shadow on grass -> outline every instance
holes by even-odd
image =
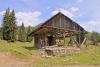
[[[32,50],[36,50],[36,48],[34,47],[23,47],[26,49],[30,51]]]

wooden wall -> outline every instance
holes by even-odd
[[[59,14],[53,17],[44,23],[44,24],[41,26],[45,28],[46,27],[51,27],[52,29],[56,29],[55,28],[59,30],[60,29],[69,30],[73,30],[75,32],[79,31],[83,32],[84,30],[82,27],[73,21],[71,20],[67,17],[60,13]],[[35,36],[34,34],[35,42],[35,46],[36,48],[40,48],[43,47],[48,46],[48,45],[45,40],[46,40],[48,33],[48,32],[45,31],[45,29],[41,28],[36,32]],[[54,31],[49,29],[46,29],[50,31],[49,32],[50,35],[53,35],[50,33]],[[79,40],[77,36],[77,42]],[[42,30],[42,31],[39,30],[43,29]],[[60,33],[62,33],[61,30]],[[38,32],[39,31],[41,32]],[[44,30],[44,33],[43,32]],[[65,33],[65,32],[64,31],[64,33]],[[42,34],[41,35],[41,33],[42,33]],[[83,37],[84,39],[84,36]],[[42,41],[41,42],[41,40],[42,40]]]
[[[47,21],[45,25],[44,23],[44,26],[48,26],[56,28],[61,28],[67,30],[72,30],[79,31],[83,31],[84,29],[79,25],[65,16],[61,14],[58,14],[57,16]]]

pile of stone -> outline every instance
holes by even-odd
[[[45,53],[46,51],[47,55],[52,56],[60,56],[66,54],[71,54],[80,53],[80,48],[70,47],[47,47],[45,50]]]

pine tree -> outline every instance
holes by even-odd
[[[11,13],[9,8],[8,8],[5,13],[3,19],[2,29],[3,39],[6,40],[13,42],[14,42],[16,38],[16,34],[14,33],[16,33],[16,29],[17,25],[16,24],[16,20],[14,11],[14,9]]]
[[[2,28],[0,26],[0,39],[2,39]]]
[[[31,26],[29,26],[27,30],[27,42],[31,42],[32,41],[32,37],[30,36],[28,36],[31,31]]]
[[[26,34],[24,24],[23,22],[21,26],[19,29],[18,40],[22,42],[25,42],[26,40]]]
[[[3,39],[5,40],[9,40],[10,36],[9,38],[9,26],[10,14],[10,9],[8,8],[5,13],[4,15],[2,27]]]
[[[11,17],[10,26],[10,39],[11,41],[15,41],[16,39],[16,34],[17,28],[15,15],[14,9],[11,13]]]

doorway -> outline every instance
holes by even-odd
[[[48,46],[52,46],[53,44],[53,36],[47,36],[48,42]]]

